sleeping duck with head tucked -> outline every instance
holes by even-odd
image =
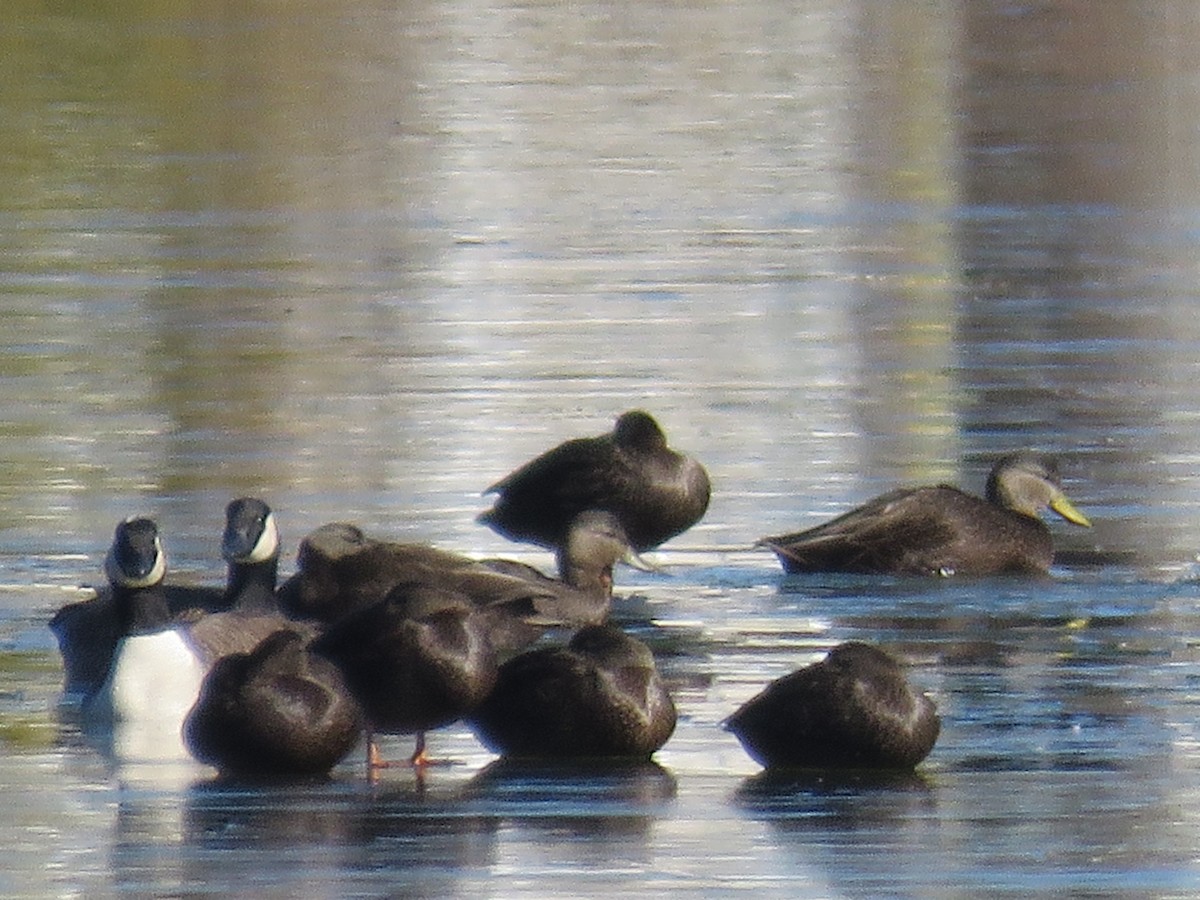
[[[489,487],[484,493],[497,495],[493,508],[479,515],[477,520],[509,539],[554,547],[561,546],[575,517],[585,510],[605,510],[615,515],[634,549],[640,552],[652,549],[696,524],[707,510],[711,488],[707,471],[697,460],[671,448],[659,423],[644,410],[630,410],[619,416],[612,431],[598,436],[574,438],[549,449]]]

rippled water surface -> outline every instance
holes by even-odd
[[[8,137],[0,158],[0,787],[3,896],[657,896],[1193,896],[1200,892],[1200,648],[1195,560],[1200,522],[1200,334],[1195,243],[1200,231],[1200,13],[1192,2],[667,4],[253,2],[214,12],[168,4],[16,4],[1,35],[0,109]],[[516,768],[497,762],[459,725],[432,735],[434,752],[453,762],[420,778],[398,769],[367,785],[356,754],[322,784],[239,787],[214,783],[209,769],[107,757],[57,712],[62,668],[45,620],[84,583],[96,583],[115,521],[137,511],[156,516],[176,579],[217,583],[223,505],[234,495],[261,494],[278,511],[289,571],[298,539],[327,520],[350,519],[379,534],[550,566],[546,553],[506,542],[474,522],[485,486],[554,442],[604,431],[628,407],[652,409],[677,445],[705,461],[716,488],[706,520],[657,552],[665,574],[618,572],[617,619],[653,646],[681,712],[676,734],[650,765],[620,769]],[[755,538],[818,522],[898,483],[950,480],[978,491],[996,454],[1023,445],[1058,453],[1071,496],[1096,527],[1052,526],[1061,554],[1049,579],[973,581],[784,576]],[[768,682],[854,637],[901,654],[940,707],[943,734],[916,776],[889,779],[764,777],[719,722]]]

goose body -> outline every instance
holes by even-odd
[[[197,696],[206,668],[185,636],[175,628],[151,633],[129,635],[121,639],[119,650],[100,689],[91,701],[91,709],[97,718],[119,721],[159,717],[181,722]]]
[[[1038,514],[1048,508],[1074,524],[1087,526],[1091,523],[1066,499],[1055,459],[1044,454],[1022,451],[1001,457],[990,473],[985,497],[974,496],[949,485],[899,489],[885,494],[822,525],[804,531],[763,538],[757,543],[773,550],[786,572],[838,572],[916,575],[987,575],[1011,573],[1046,573],[1054,560],[1051,533]]]
[[[837,646],[822,660],[776,680],[729,717],[723,725],[737,737],[749,755],[766,768],[912,769],[929,754],[938,736],[941,724],[932,700],[909,686],[902,665],[881,649],[854,640]]]
[[[576,438],[557,445],[489,487],[484,494],[497,494],[493,508],[479,515],[479,521],[509,539],[553,547],[563,544],[572,519],[586,509],[606,510],[616,515],[636,551],[651,549],[686,530],[700,520],[707,509],[711,489],[708,474],[699,461],[671,449],[660,426],[651,415],[638,409],[620,415],[612,432],[594,437]]]
[[[668,740],[676,724],[676,709],[655,667],[654,657],[646,645],[614,627],[604,625],[581,628],[565,648],[538,648],[516,656],[501,666],[493,689],[471,718],[472,728],[486,747],[504,756],[514,758],[648,758]]]
[[[271,511],[261,501],[244,498],[229,504],[222,547],[230,569],[226,589],[184,587],[174,591],[162,583],[167,565],[154,521],[134,516],[119,524],[106,563],[111,589],[102,597],[62,610],[51,623],[62,649],[69,690],[78,688],[85,725],[112,731],[114,752],[123,757],[185,758],[181,730],[184,717],[197,699],[206,673],[218,659],[231,653],[248,651],[269,635],[281,629],[312,632],[308,626],[290,622],[269,608],[278,555],[278,536]],[[221,609],[206,614],[205,607]]]
[[[48,623],[57,640],[64,665],[64,702],[81,702],[97,692],[107,676],[119,643],[132,627],[142,633],[196,621],[208,613],[238,609],[245,613],[277,613],[272,609],[279,553],[279,536],[272,511],[262,500],[241,497],[228,504],[221,550],[228,567],[227,582],[224,588],[166,584],[166,560],[155,523],[143,517],[131,517],[118,525],[104,565],[109,584],[92,599],[65,605]],[[210,634],[209,662],[223,651],[217,629],[210,624],[201,630]],[[232,640],[231,649],[250,649],[244,645],[255,635]]]
[[[65,605],[50,619],[49,626],[57,641],[64,666],[64,702],[82,704],[96,695],[104,684],[120,641],[131,628],[140,627],[134,618],[140,615],[147,627],[155,627],[169,620],[170,613],[163,585],[166,563],[156,526],[151,520],[141,517],[130,517],[117,524],[104,566],[109,586],[91,599]]]

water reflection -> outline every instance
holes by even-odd
[[[1,843],[10,849],[0,891],[13,895],[207,892],[521,894],[753,890],[785,896],[1046,892],[1190,894],[1197,878],[1196,583],[1189,580],[1200,522],[1194,308],[1200,14],[1194,2],[974,3],[642,4],[635,15],[604,5],[251,2],[235,6],[16,4],[0,36],[0,103],[10,139],[0,159],[0,272],[3,594],[0,643],[34,667],[4,667]],[[469,772],[439,773],[421,789],[399,776],[373,791],[348,771],[326,786],[236,788],[146,762],[113,767],[68,734],[55,745],[50,710],[59,681],[44,620],[63,600],[55,588],[95,580],[113,521],[135,511],[158,515],[175,572],[218,584],[221,509],[234,494],[263,494],[279,512],[286,544],[326,521],[350,518],[379,533],[547,564],[540,552],[507,546],[472,521],[494,476],[569,435],[600,432],[631,406],[647,406],[710,468],[716,489],[707,519],[662,550],[674,577],[626,583],[639,597],[618,610],[659,652],[681,707],[681,727],[648,773],[563,778],[491,768],[468,736],[447,736]],[[1060,565],[1042,582],[787,579],[747,547],[762,534],[819,522],[900,482],[947,480],[975,487],[997,453],[1028,444],[1056,452],[1095,532],[1057,535]],[[918,786],[741,782],[754,767],[716,723],[765,684],[851,637],[880,642],[911,660],[913,680],[936,695],[945,725]]]
[[[911,879],[911,859],[935,853],[942,839],[937,806],[937,792],[926,777],[918,773],[786,774],[763,772],[744,781],[735,794],[735,800],[744,813],[766,821],[779,838],[781,852],[795,853],[801,863],[825,870],[831,883],[845,896],[923,896],[922,891],[906,882]]]
[[[487,807],[501,811],[506,820],[527,828],[561,832],[565,827],[581,837],[603,837],[623,843],[645,836],[655,820],[664,814],[677,789],[675,775],[654,761],[622,762],[532,762],[502,759],[489,764],[471,782],[472,795]]]
[[[113,875],[125,889],[157,893],[187,893],[191,886],[277,896],[343,896],[349,886],[413,896],[457,895],[501,864],[536,869],[548,846],[587,866],[620,859],[623,866],[647,864],[646,841],[677,790],[674,776],[653,763],[596,767],[519,765],[497,761],[471,778],[393,778],[373,788],[360,781],[270,786],[196,780],[184,790],[182,810],[175,792],[127,780],[120,790],[111,855]]]

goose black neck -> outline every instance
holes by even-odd
[[[148,587],[132,587],[117,585],[113,586],[113,595],[120,634],[125,636],[150,633],[161,630],[170,626],[172,618],[165,591],[161,583]]]
[[[226,596],[228,607],[246,611],[274,611],[276,607],[275,595],[279,557],[275,556],[260,563],[229,562]]]

